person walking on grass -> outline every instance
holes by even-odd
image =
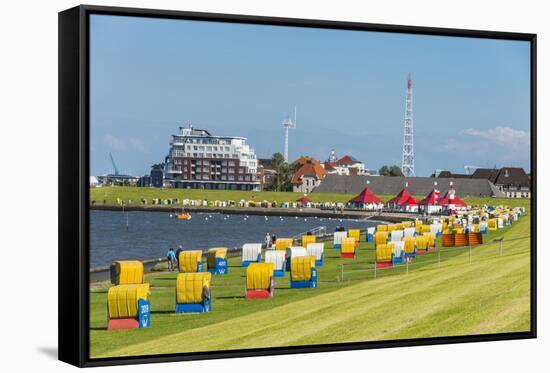
[[[181,246],[180,244],[178,248],[175,252],[176,259],[176,263],[177,267],[175,268],[179,268],[179,262],[180,254],[183,250],[182,244]]]
[[[167,251],[168,266],[168,270],[171,271],[175,270],[176,262],[176,256],[173,248],[170,248],[168,252]]]

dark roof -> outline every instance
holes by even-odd
[[[515,185],[523,187],[530,187],[530,180],[528,176],[525,172],[523,168],[519,168],[505,167],[506,168],[501,168],[499,172],[496,176],[493,182],[496,185]]]
[[[495,178],[499,171],[498,169],[481,168],[477,168],[474,172],[471,177],[474,179],[486,179],[492,181],[490,182],[494,182]]]
[[[525,187],[530,187],[530,181],[529,176],[525,172],[523,168],[511,167],[504,167],[500,169],[476,169],[472,176],[473,179],[485,179],[490,180],[493,184],[498,185],[511,185]]]
[[[444,170],[446,171],[441,171],[437,177],[440,178],[471,178],[471,176],[466,174],[458,174],[452,173],[449,171]]]
[[[272,169],[273,167],[273,162],[271,158],[258,158],[258,166],[261,167],[268,169]]]
[[[163,170],[164,168],[164,164],[155,164],[151,166],[151,170]]]
[[[352,176],[332,174],[328,174],[321,183],[313,192],[318,193],[335,193],[358,194],[363,190],[369,181],[369,186],[373,192],[379,195],[397,195],[402,189],[406,182],[408,182],[408,191],[413,195],[427,195],[434,187],[434,181],[438,182],[436,188],[440,190],[447,190],[452,182],[457,194],[462,197],[471,196],[481,196],[485,197],[496,196],[505,197],[504,193],[498,190],[489,180],[479,179],[458,179],[446,178],[414,177],[410,178],[393,176],[374,176],[368,175]]]

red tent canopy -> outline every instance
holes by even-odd
[[[398,205],[405,206],[414,206],[418,205],[418,203],[415,199],[414,197],[410,196],[404,201]]]
[[[441,199],[441,194],[438,190],[434,188],[425,198],[418,203],[420,205],[440,205]]]
[[[458,197],[459,196],[454,195],[454,199],[450,199],[449,192],[447,192],[441,201],[440,205],[441,204],[443,206],[453,205],[458,206],[467,207],[467,204]]]
[[[302,197],[295,201],[298,202],[305,203],[309,203],[313,202],[312,200],[307,197],[303,196],[305,197]]]
[[[379,197],[375,195],[369,187],[365,187],[365,189],[358,195],[349,201],[349,202],[354,203],[375,204],[385,203],[379,198]]]
[[[387,204],[392,204],[401,206],[414,205],[418,205],[418,203],[414,198],[408,191],[405,187],[402,191],[393,198],[388,201]]]

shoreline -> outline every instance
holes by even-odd
[[[331,210],[324,210],[313,208],[294,209],[292,208],[273,208],[251,207],[239,207],[235,208],[227,207],[223,208],[217,207],[202,207],[189,206],[185,207],[185,212],[206,213],[217,213],[231,215],[281,216],[315,217],[328,218],[355,219],[366,219],[383,222],[396,223],[416,218],[420,215],[415,213],[387,212],[380,213],[357,210],[345,210],[342,212],[335,212]],[[181,209],[181,206],[169,205],[132,205],[128,206],[110,205],[100,205],[97,204],[88,206],[91,211],[136,211],[163,212],[174,213]]]
[[[89,280],[90,284],[110,280],[110,265],[105,265],[89,269]],[[166,270],[152,271],[152,270],[157,264],[167,262],[167,258],[140,259],[136,259],[143,263],[145,274],[168,272]],[[240,257],[242,248],[240,247],[234,247],[232,248],[228,248],[227,257],[229,258]],[[332,233],[322,236],[317,236],[317,242],[326,242],[331,241],[333,234]],[[203,251],[203,260],[206,260],[206,251]],[[361,234],[365,234],[366,230],[361,228]],[[267,249],[262,248],[262,253]]]
[[[363,219],[372,223],[378,223],[385,224],[398,222],[413,219],[418,215],[409,213],[375,213],[363,211],[347,211],[334,213],[332,210],[323,210],[312,208],[301,209],[263,208],[229,208],[207,207],[186,207],[186,212],[197,213],[216,213],[232,215],[280,216],[319,217],[324,218],[347,219]],[[108,205],[90,205],[90,211],[136,211],[172,213],[177,211],[177,207],[170,205],[152,205],[146,206],[142,205],[126,206]],[[109,279],[109,265],[89,268],[90,283],[105,281]],[[146,272],[150,273],[152,268],[159,263],[165,262],[166,258],[152,258],[148,259],[140,259],[144,264],[144,268]],[[236,256],[240,255],[240,248],[230,248],[228,252],[228,256]],[[328,236],[320,239],[323,241],[329,240]],[[366,231],[361,229],[363,235]],[[332,237],[332,232],[328,235]]]

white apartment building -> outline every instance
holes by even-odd
[[[246,138],[230,136],[213,136],[207,130],[188,127],[180,127],[178,134],[172,136],[169,153],[166,164],[166,177],[173,187],[199,189],[254,190],[259,190],[260,182],[257,173],[258,162],[254,151],[246,142]]]

